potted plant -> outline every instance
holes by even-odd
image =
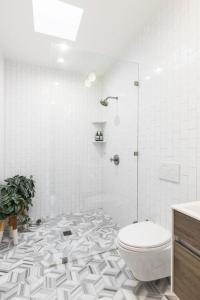
[[[14,232],[13,239],[14,237],[14,243],[17,244],[17,234],[16,232],[17,228],[17,224],[16,219],[18,208],[18,204],[20,200],[20,196],[14,193],[13,192],[7,185],[1,185],[0,188],[0,242],[2,241],[3,233],[7,221],[9,221],[9,224]]]
[[[29,208],[32,204],[32,199],[35,194],[35,186],[34,181],[32,177],[28,178],[24,176],[16,175],[16,176],[9,178],[5,180],[5,184],[0,186],[0,220],[2,220],[0,227],[0,229],[5,226],[5,220],[9,219],[9,224],[13,230],[13,235],[14,241],[17,233],[17,224],[20,226],[24,226],[28,223],[30,219],[28,214]],[[16,239],[17,241],[17,236]]]
[[[7,212],[9,211],[8,205],[9,206],[8,204],[3,197],[3,191],[4,187],[2,184],[0,187],[0,243],[1,243],[3,236],[4,229],[6,220],[8,215],[7,216]]]

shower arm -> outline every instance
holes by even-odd
[[[110,97],[108,97],[104,99],[100,100],[101,105],[106,106],[108,106],[108,100],[113,99],[118,100],[118,97],[108,96]]]
[[[116,97],[110,96],[105,99],[106,100],[113,99],[118,100],[118,97]]]

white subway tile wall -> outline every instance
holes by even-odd
[[[64,211],[76,211],[82,208],[94,208],[102,205],[110,211],[115,219],[119,221],[120,213],[124,216],[123,225],[135,218],[136,201],[135,176],[132,171],[135,167],[132,163],[128,165],[127,155],[135,151],[134,139],[135,131],[135,114],[133,102],[128,100],[136,98],[124,80],[135,79],[136,73],[122,75],[120,68],[111,70],[113,78],[107,77],[103,91],[101,84],[95,85],[90,89],[84,89],[82,76],[43,68],[6,62],[5,71],[6,94],[5,99],[5,131],[6,135],[5,144],[5,176],[11,176],[17,173],[29,174],[31,170],[36,179],[38,191],[33,215],[57,213]],[[140,66],[139,131],[139,188],[138,192],[139,206],[139,220],[150,219],[170,228],[170,204],[199,200],[200,186],[199,180],[200,160],[200,89],[199,81],[200,77],[200,0],[165,0],[161,8],[133,40],[133,45],[127,52],[126,59],[139,62]],[[89,121],[107,117],[108,142],[105,147],[105,153],[91,142],[94,129]],[[163,162],[180,165],[180,183],[176,183],[160,180],[159,171]],[[120,96],[118,113],[113,103],[107,108],[99,107],[98,101],[102,95],[109,96]],[[117,170],[109,161],[109,157],[118,152],[121,158],[121,164]],[[133,120],[127,125],[126,113]],[[132,212],[128,215],[127,208],[131,208]],[[52,82],[59,82],[58,86]],[[1,100],[0,107],[4,107]],[[2,80],[0,75],[0,86]],[[0,60],[0,70],[2,65]]]
[[[74,73],[52,70],[48,68],[6,61],[5,66],[5,132],[6,136],[5,143],[5,177],[17,174],[33,175],[36,181],[36,188],[37,192],[32,211],[32,217],[38,217],[44,215],[53,215],[64,212],[74,212],[91,208],[104,207],[120,225],[127,224],[137,219],[137,159],[132,155],[137,149],[137,111],[138,87],[134,87],[134,80],[138,80],[138,64],[121,62],[115,64],[102,81],[96,83],[89,89],[84,87],[84,76]],[[106,144],[96,145],[92,143],[96,128],[91,121],[106,120],[105,130]],[[103,96],[119,96],[119,101],[111,100],[108,107],[102,107],[99,102]],[[110,157],[117,153],[120,155],[120,165],[116,166],[109,161]]]
[[[2,181],[4,177],[4,62],[3,57],[0,52],[0,181]]]
[[[94,131],[91,121],[100,118],[101,111],[98,101],[101,97],[101,83],[97,82],[90,89],[84,88],[84,76],[74,73],[53,70],[48,68],[17,63],[6,61],[5,66],[5,131],[6,135],[5,146],[5,177],[12,176],[16,174],[33,175],[36,182],[36,196],[32,213],[32,217],[39,217],[43,215],[55,215],[63,212],[67,213],[94,208],[101,207],[102,179],[102,157],[92,143]]]
[[[126,56],[140,63],[140,77],[141,85],[140,89],[139,140],[139,214],[140,220],[150,219],[170,228],[170,204],[200,200],[200,182],[199,178],[200,164],[200,86],[199,82],[200,76],[200,0],[168,0],[164,1],[161,9],[137,36]],[[181,168],[180,184],[163,181],[159,179],[159,168],[163,161],[167,163],[175,163],[180,164]]]

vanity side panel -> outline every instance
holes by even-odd
[[[175,241],[174,244],[174,270],[173,285],[175,294],[182,300],[196,300],[200,299],[200,257],[194,254],[179,243]]]

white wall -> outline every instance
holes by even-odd
[[[100,112],[98,102],[101,96],[101,85],[97,83],[90,89],[84,88],[84,77],[78,74],[52,70],[47,68],[15,63],[7,61],[5,65],[6,114],[5,177],[12,176],[16,174],[33,175],[36,181],[37,195],[34,201],[33,216],[56,214],[64,212],[78,211],[82,209],[101,207],[102,177],[101,154],[92,143],[94,132],[92,121],[99,117]],[[58,82],[58,87],[54,84]]]
[[[133,156],[134,151],[137,151],[137,119],[138,97],[138,87],[134,86],[134,81],[138,80],[138,64],[122,61],[118,61],[106,75],[103,82],[103,93],[104,97],[113,96],[117,96],[119,97],[118,101],[114,100],[109,100],[109,106],[103,108],[104,119],[108,122],[105,127],[106,139],[105,151],[103,169],[103,207],[113,218],[119,225],[123,226],[131,223],[137,220],[137,158]],[[120,157],[120,164],[117,166],[110,162],[110,158],[117,153]]]
[[[1,182],[4,178],[4,62],[2,54],[0,52],[0,180]]]
[[[129,58],[140,62],[140,75],[141,79],[140,98],[140,120],[139,149],[140,153],[139,162],[139,215],[142,220],[148,218],[166,226],[170,225],[170,205],[175,203],[200,200],[200,83],[200,4],[200,0],[168,0],[163,2],[163,6],[157,16],[152,19],[134,41],[128,55]],[[163,161],[181,164],[181,177],[180,184],[171,183],[159,180],[159,168]]]
[[[140,62],[140,96],[139,119],[139,220],[151,219],[167,227],[170,223],[170,205],[174,203],[199,200],[200,186],[200,81],[200,0],[166,0],[157,16],[152,19],[134,41],[126,58]],[[6,176],[13,175],[18,172],[28,174],[32,172],[37,181],[38,192],[35,211],[38,215],[44,211],[49,214],[53,206],[55,212],[77,210],[81,207],[94,206],[99,206],[98,195],[102,192],[101,167],[102,150],[92,144],[90,140],[94,130],[89,123],[100,112],[98,101],[101,92],[97,89],[82,90],[81,77],[36,67],[7,63],[6,70]],[[103,206],[116,216],[116,220],[126,215],[125,209],[133,209],[129,216],[128,223],[134,215],[134,199],[128,198],[128,193],[135,193],[130,181],[132,168],[124,168],[123,161],[120,167],[125,170],[121,173],[110,164],[109,159],[117,151],[124,160],[129,147],[134,148],[132,132],[134,125],[126,124],[126,116],[131,117],[132,107],[127,96],[119,100],[119,114],[121,122],[118,130],[113,124],[116,115],[114,103],[104,109],[108,122],[107,129],[109,137],[105,152],[104,181],[103,186],[107,195],[112,194],[111,198],[105,196]],[[159,169],[162,162],[177,163],[181,165],[181,176],[179,184],[159,180]],[[108,84],[104,95],[120,93],[128,89],[118,71]],[[56,87],[51,83],[57,80],[61,81],[61,85]],[[127,101],[126,106],[122,105],[122,100]],[[124,180],[120,187],[120,177]],[[127,222],[123,218],[122,223]],[[126,149],[122,150],[123,144]]]

